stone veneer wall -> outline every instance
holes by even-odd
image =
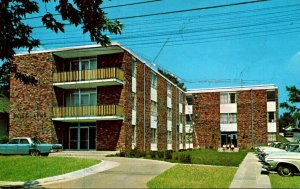
[[[18,71],[34,76],[39,82],[35,85],[30,84],[26,85],[15,79],[13,73],[10,82],[11,87],[10,90],[10,102],[11,104],[9,133],[10,137],[25,136],[37,137],[45,142],[52,143],[57,143],[57,138],[54,126],[52,123],[52,104],[57,104],[52,84],[52,73],[54,69],[54,58],[52,53],[41,53],[35,54],[16,56],[15,55],[14,62],[17,66]]]
[[[162,151],[167,150],[167,143],[168,143],[167,139],[168,135],[167,126],[167,80],[166,80],[162,77],[158,75],[157,78],[157,113],[158,111],[157,118],[157,147],[158,151]]]
[[[220,92],[212,92],[210,93],[203,93],[193,94],[193,119],[195,123],[195,131],[196,137],[198,141],[194,141],[195,148],[198,144],[202,148],[216,148],[220,146]]]

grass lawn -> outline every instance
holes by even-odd
[[[238,168],[232,167],[221,167],[207,166],[185,165],[177,165],[164,172],[147,183],[149,188],[227,188],[229,187],[234,176]]]
[[[300,176],[286,177],[282,177],[277,174],[270,174],[269,176],[271,183],[272,188],[299,188],[300,184]]]
[[[35,180],[41,178],[63,174],[84,168],[100,163],[99,160],[86,159],[66,157],[43,157],[21,156],[0,156],[0,163],[1,161],[0,170],[0,181],[22,181]]]
[[[194,164],[214,165],[227,166],[234,166],[238,167],[239,165],[243,160],[246,155],[247,155],[248,151],[243,151],[231,153],[232,152],[219,152],[215,150],[203,149],[199,150],[193,150],[189,151],[189,150],[181,152],[177,152],[177,153],[190,154],[191,156],[191,163]]]

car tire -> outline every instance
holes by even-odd
[[[40,152],[37,150],[31,150],[29,154],[32,156],[40,156]]]
[[[294,175],[294,171],[292,167],[288,165],[280,165],[278,168],[278,173],[280,176],[284,176],[284,177],[288,176],[292,176]]]

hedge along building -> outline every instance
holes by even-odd
[[[193,123],[195,134],[194,146],[210,148],[220,148],[224,143],[227,144],[233,143],[235,147],[250,148],[259,145],[275,141],[279,139],[278,106],[278,89],[273,85],[262,85],[258,86],[254,86],[232,87],[220,88],[202,89],[188,90],[186,94],[187,102],[187,128],[190,127],[189,114],[193,117]]]
[[[144,151],[174,149],[185,148],[185,95],[183,91],[124,47],[116,43],[107,47],[95,46],[85,46],[52,50],[48,51],[35,52],[15,56],[14,61],[19,71],[34,76],[39,82],[35,85],[25,85],[11,76],[10,101],[11,105],[9,133],[10,137],[19,136],[29,136],[36,137],[46,142],[63,144],[64,149],[87,150],[127,150],[134,148]]]

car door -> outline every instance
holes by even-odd
[[[4,154],[18,154],[18,149],[19,139],[13,139],[11,140],[5,145]]]
[[[28,139],[20,139],[18,146],[18,154],[29,154],[29,149],[30,151],[31,143],[30,145]]]

